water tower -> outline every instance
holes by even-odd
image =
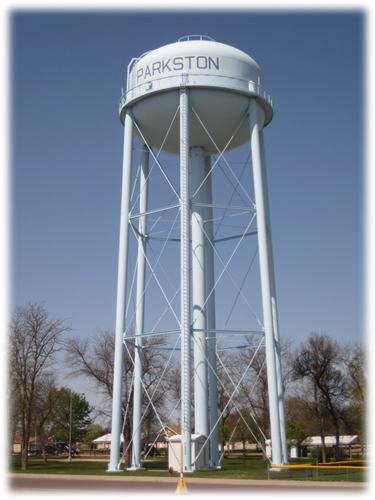
[[[144,326],[145,280],[148,207],[147,200],[149,190],[148,177],[150,152],[156,150],[179,156],[180,188],[178,193],[180,261],[180,307],[179,330],[181,338],[181,434],[184,471],[190,471],[192,467],[191,444],[191,410],[192,402],[191,377],[194,373],[195,433],[210,438],[210,467],[219,467],[218,444],[216,355],[216,327],[215,320],[213,212],[219,206],[212,203],[212,157],[237,148],[251,141],[255,204],[252,210],[256,214],[263,321],[266,354],[273,464],[288,464],[274,272],[263,132],[274,116],[271,95],[264,89],[263,74],[255,61],[242,51],[203,36],[188,36],[174,43],[149,52],[131,61],[128,67],[127,88],[120,101],[119,112],[124,128],[124,145],[116,324],[116,340],[113,397],[111,456],[108,471],[119,471],[124,337],[126,322],[126,301],[133,138],[134,134],[143,142],[143,153],[141,162],[138,223],[137,304],[135,345],[132,470],[140,469],[142,402],[142,373]],[[192,343],[194,352],[194,361],[191,367]]]

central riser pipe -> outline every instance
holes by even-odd
[[[193,301],[194,361],[194,389],[195,411],[195,434],[203,434],[206,438],[209,434],[208,427],[208,389],[206,347],[206,314],[205,303],[206,299],[205,280],[205,244],[204,223],[205,207],[193,205],[194,203],[204,204],[205,159],[204,158],[203,149],[199,147],[195,147],[191,149],[191,185],[192,207],[192,267]],[[202,330],[198,332],[194,329]]]

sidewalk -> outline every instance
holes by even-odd
[[[233,479],[195,478],[184,475],[187,486],[189,483],[202,484],[245,485],[250,484],[256,486],[277,485],[281,488],[296,487],[294,486],[310,488],[317,486],[329,488],[354,488],[364,490],[370,487],[369,483],[345,482],[306,481],[284,480],[250,480]],[[67,479],[67,480],[76,479],[98,481],[105,480],[131,482],[167,482],[178,483],[179,476],[168,477],[130,476],[121,476],[121,472],[117,473],[109,473],[105,476],[77,475],[41,474],[26,474],[8,473],[8,477],[12,477],[21,475],[24,477],[31,477]]]

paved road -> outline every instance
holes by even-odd
[[[58,476],[9,474],[8,487],[15,492],[34,493],[51,491],[72,491],[85,493],[116,492],[148,494],[146,493],[174,494],[178,483],[178,478],[132,478],[115,476],[111,477],[92,477]],[[290,481],[246,481],[209,480],[192,478],[185,478],[189,493],[241,494],[246,493],[293,493],[302,492],[307,493],[307,489],[313,488],[315,493],[324,492],[345,494],[362,493],[366,487],[363,483],[318,483]]]

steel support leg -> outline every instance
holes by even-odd
[[[270,277],[270,282],[273,324],[275,343],[275,351],[276,365],[279,414],[281,442],[283,459],[282,465],[289,465],[288,454],[288,449],[286,431],[285,411],[282,378],[282,374],[279,331],[276,292],[276,287],[274,266],[272,237],[271,222],[268,191],[268,186],[266,164],[264,138],[263,128],[259,133],[263,182],[265,199],[264,200],[266,224],[268,228],[268,239],[267,237]]]
[[[120,452],[122,401],[123,361],[123,337],[125,330],[126,288],[127,280],[127,268],[129,227],[128,220],[130,204],[131,182],[133,134],[134,125],[132,115],[129,109],[126,114],[124,125],[123,177],[122,185],[121,211],[118,274],[117,301],[116,312],[116,329],[113,392],[112,417],[111,444],[110,459],[108,467],[108,472],[115,472],[120,470],[120,462],[119,458]]]
[[[267,240],[267,234],[268,230],[266,222],[265,205],[265,189],[263,181],[258,120],[257,103],[255,98],[251,98],[249,107],[251,144],[255,197],[257,213],[257,223],[260,267],[262,296],[264,325],[265,331],[266,351],[270,417],[272,456],[272,464],[282,465],[282,455],[279,416],[278,394],[275,352],[275,342],[273,328],[271,285],[269,263],[269,252]]]
[[[180,208],[181,226],[180,230],[181,246],[181,429],[182,451],[183,471],[192,471],[191,462],[191,329],[190,306],[190,213],[189,182],[189,121],[188,94],[185,87],[181,87],[180,94]]]
[[[208,359],[209,363],[208,376],[209,383],[210,425],[210,468],[216,469],[220,466],[219,453],[219,449],[218,426],[217,422],[218,416],[217,383],[216,350],[216,333],[211,332],[207,334]],[[213,212],[212,207],[205,207],[205,231],[207,236],[206,249],[206,297],[208,297],[206,305],[206,328],[212,331],[216,329],[215,294],[214,287],[215,283],[214,268],[213,229]],[[211,156],[205,156],[205,204],[212,204],[212,174],[209,173],[211,169]]]
[[[142,388],[143,366],[143,338],[135,337],[135,344],[137,345],[134,356],[135,360],[134,371],[134,397],[133,410],[132,461],[131,470],[139,470],[141,467],[141,432],[142,410]],[[136,313],[136,335],[140,335],[144,333],[144,309],[145,297],[146,239],[147,227],[146,216],[139,217],[139,227],[138,252],[137,282]],[[144,143],[142,151],[140,179],[139,213],[145,213],[147,210],[148,182],[149,160],[149,150]]]

